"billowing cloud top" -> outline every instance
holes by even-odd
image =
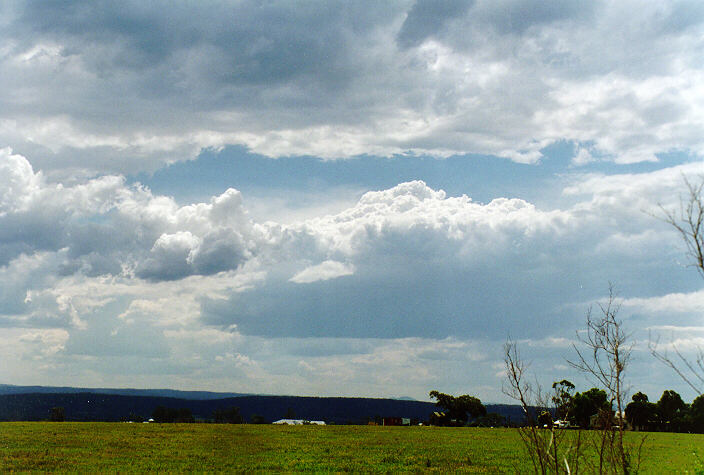
[[[543,147],[558,141],[574,141],[576,163],[605,158],[623,163],[650,160],[673,149],[701,155],[704,120],[701,59],[703,10],[698,2],[624,2],[419,0],[392,2],[352,2],[264,3],[252,1],[177,4],[162,2],[5,2],[2,7],[2,46],[0,58],[0,142],[33,159],[34,165],[57,176],[153,170],[165,163],[194,157],[203,148],[240,144],[267,156],[308,155],[330,158],[413,153],[440,156],[470,153],[490,154],[524,162],[539,161]]]
[[[587,303],[602,295],[606,280],[615,280],[633,296],[624,308],[638,310],[651,328],[663,328],[657,323],[669,294],[689,289],[678,270],[674,235],[665,233],[643,209],[676,204],[682,176],[703,172],[698,161],[642,174],[575,177],[563,191],[567,205],[546,210],[522,199],[497,198],[485,204],[464,196],[451,196],[418,180],[363,194],[355,204],[337,213],[284,223],[251,219],[239,191],[230,188],[204,202],[183,205],[118,176],[105,175],[72,185],[52,184],[22,156],[5,147],[0,153],[2,188],[0,208],[0,324],[17,337],[7,351],[30,359],[76,369],[95,385],[95,371],[107,378],[119,372],[128,386],[138,360],[139,376],[180,374],[193,385],[197,374],[210,384],[220,384],[217,376],[198,368],[231,368],[252,389],[287,392],[294,382],[302,392],[311,377],[327,382],[315,391],[330,392],[341,378],[357,381],[356,391],[381,391],[383,379],[371,386],[361,381],[388,363],[398,370],[410,364],[425,370],[413,372],[421,395],[433,379],[431,368],[468,361],[485,361],[484,374],[494,374],[491,351],[478,342],[498,346],[507,333],[517,334],[535,345],[547,336],[547,346],[561,349],[564,335],[574,330]],[[678,313],[678,325],[696,326],[689,305]],[[487,394],[495,394],[493,375],[487,383]],[[12,356],[10,369],[27,366]],[[265,373],[273,376],[273,386],[261,383]],[[339,354],[358,355],[348,361]]]
[[[140,186],[128,187],[122,177],[106,176],[73,186],[47,185],[40,173],[35,173],[27,160],[7,148],[0,151],[0,169],[2,173],[3,198],[0,202],[0,222],[3,230],[0,245],[0,264],[7,264],[20,255],[44,251],[59,252],[63,258],[62,267],[64,273],[80,272],[89,275],[131,275],[152,280],[172,280],[195,274],[204,275],[237,268],[254,250],[256,233],[242,208],[241,194],[232,188],[208,202],[179,207],[171,198],[155,196]]]

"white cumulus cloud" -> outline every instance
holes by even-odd
[[[325,280],[333,279],[348,275],[352,275],[354,272],[354,267],[348,264],[330,260],[327,260],[317,265],[311,266],[304,269],[293,276],[290,280],[292,282],[302,284]]]

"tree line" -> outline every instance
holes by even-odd
[[[626,417],[629,423],[634,430],[704,433],[704,395],[697,396],[690,404],[686,404],[677,392],[667,389],[656,403],[650,402],[646,394],[639,392],[632,396],[632,402],[626,406]]]
[[[551,428],[555,423],[564,427],[587,429],[602,427],[604,417],[610,417],[615,425],[625,421],[629,430],[656,432],[683,432],[704,433],[704,395],[697,396],[690,405],[686,403],[675,390],[665,390],[657,402],[650,402],[648,396],[642,392],[635,393],[625,408],[625,414],[617,414],[604,389],[592,388],[582,392],[575,392],[575,385],[566,379],[552,384],[553,393],[550,407],[535,407],[528,409],[534,417],[512,421],[496,413],[488,413],[480,399],[470,395],[454,396],[433,390],[429,394],[441,411],[430,416],[430,421],[433,425],[450,426],[486,426],[497,427],[524,426],[531,423],[543,428]]]
[[[161,423],[193,423],[195,420],[190,409],[186,408],[168,408],[163,406],[159,406],[152,412],[152,418],[154,422]],[[213,413],[213,420],[215,423],[230,424],[241,424],[245,423],[244,417],[242,416],[238,407],[233,406],[228,408],[216,409]],[[255,424],[263,424],[267,422],[264,417],[253,413],[250,419],[250,423]]]

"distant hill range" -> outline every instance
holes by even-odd
[[[269,423],[295,413],[295,419],[320,420],[336,424],[364,424],[379,417],[400,417],[426,421],[431,413],[437,409],[433,403],[409,400],[362,398],[278,396],[196,391],[121,389],[24,386],[0,385],[0,421],[32,421],[49,419],[52,407],[64,407],[66,421],[116,421],[143,418],[147,420],[158,406],[177,409],[189,409],[196,420],[211,420],[215,411],[237,407],[246,422],[257,414]],[[487,411],[498,413],[514,421],[522,420],[522,412],[519,406],[487,404]]]
[[[170,397],[184,399],[208,400],[253,395],[249,393],[218,392],[200,391],[187,391],[168,389],[136,389],[124,388],[120,389],[110,388],[86,388],[64,387],[34,386],[20,386],[4,384],[0,384],[0,395],[11,394],[28,394],[32,393],[45,394],[50,394],[61,393],[65,394],[84,393],[106,394],[130,396]]]

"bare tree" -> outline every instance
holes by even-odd
[[[573,345],[577,358],[567,362],[573,367],[588,374],[606,394],[608,404],[598,412],[593,431],[569,433],[553,424],[549,424],[545,427],[537,424],[536,415],[541,408],[547,408],[549,400],[557,405],[564,404],[564,394],[559,394],[561,386],[565,381],[552,385],[556,393],[552,398],[545,397],[539,384],[532,385],[527,379],[527,365],[519,354],[516,343],[509,339],[504,348],[504,357],[508,382],[502,392],[520,403],[525,415],[526,424],[518,430],[536,473],[578,473],[582,466],[588,473],[615,473],[626,474],[638,472],[645,436],[636,445],[624,443],[625,421],[624,414],[626,397],[625,374],[631,356],[632,346],[620,320],[616,319],[619,308],[612,285],[609,285],[609,300],[599,305],[600,315],[596,318],[589,309],[586,319],[586,332],[576,334],[581,346]],[[617,413],[615,418],[612,409],[615,405]]]
[[[607,470],[626,474],[638,469],[640,458],[640,452],[644,439],[642,439],[635,456],[624,443],[625,422],[624,413],[626,400],[625,371],[630,360],[633,344],[628,342],[629,335],[624,331],[621,320],[616,319],[620,306],[616,299],[612,283],[610,284],[608,302],[599,305],[601,315],[595,318],[589,309],[586,320],[587,329],[586,333],[577,333],[578,340],[585,346],[583,350],[573,344],[578,359],[567,363],[595,379],[597,384],[607,392],[609,408],[616,406],[617,418],[612,417],[611,410],[606,411],[602,410],[598,415],[598,423],[600,427],[597,449],[599,457],[599,474]]]
[[[685,243],[687,249],[687,253],[691,261],[690,266],[695,266],[701,277],[704,277],[704,198],[702,195],[704,188],[704,178],[697,184],[692,183],[685,176],[683,179],[687,189],[687,198],[681,200],[679,211],[668,210],[664,206],[660,205],[660,209],[662,213],[661,218],[677,230]]]
[[[694,390],[696,394],[701,394],[704,386],[704,351],[700,347],[697,351],[697,354],[693,362],[685,357],[679,350],[676,345],[672,344],[672,349],[677,358],[673,358],[666,349],[662,351],[659,347],[659,340],[653,340],[652,337],[649,343],[649,348],[653,356],[664,364],[669,367],[686,383]]]
[[[549,398],[544,395],[539,384],[532,385],[527,379],[527,363],[521,358],[516,343],[509,339],[504,347],[504,358],[508,383],[502,388],[505,394],[518,402],[522,408],[525,416],[525,424],[517,429],[533,465],[535,472],[543,474],[550,473],[578,473],[580,460],[582,456],[581,443],[581,431],[577,432],[575,436],[567,433],[565,429],[549,422],[545,428],[538,424],[537,412],[548,408],[549,401],[556,401],[560,399],[556,394]]]
[[[660,204],[661,214],[660,218],[677,230],[686,246],[691,266],[695,267],[702,278],[704,277],[704,177],[696,184],[683,177],[687,192],[686,198],[680,200],[680,206],[678,211],[669,210]],[[701,394],[704,387],[704,352],[700,347],[694,360],[687,359],[673,343],[672,347],[676,357],[671,357],[667,351],[659,349],[658,340],[651,339],[649,345],[651,353],[660,361],[675,371],[697,394]]]

